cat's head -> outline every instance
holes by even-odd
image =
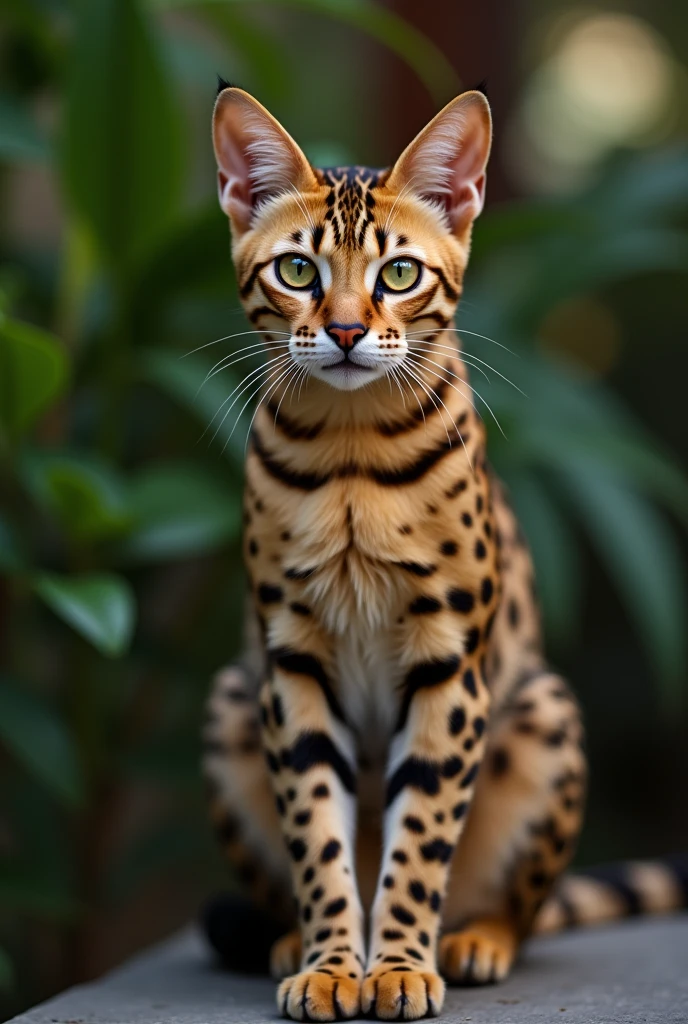
[[[410,345],[432,337],[450,323],[460,295],[473,222],[483,207],[486,167],[492,138],[489,105],[481,92],[466,92],[449,103],[418,135],[389,170],[378,172],[359,167],[314,169],[294,140],[261,104],[240,88],[226,87],[219,93],[214,113],[213,132],[221,207],[230,219],[240,295],[251,322],[310,375],[348,392],[383,377],[404,361]]]

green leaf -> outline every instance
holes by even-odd
[[[24,688],[1,675],[0,680],[0,738],[4,744],[24,766],[28,770],[57,796],[69,804],[77,805],[83,800],[83,785],[76,753],[70,736],[61,721],[49,706]]]
[[[11,435],[26,431],[46,409],[64,390],[68,377],[68,360],[65,352],[55,337],[31,325],[0,316],[0,424]]]
[[[12,162],[42,162],[49,156],[49,148],[45,139],[42,135],[28,110],[16,100],[7,95],[0,96],[0,160]]]
[[[688,658],[686,624],[688,620],[688,599],[678,546],[663,520],[647,502],[626,488],[607,471],[603,471],[582,459],[571,458],[559,477],[572,505],[578,512],[632,619],[663,685],[667,699],[676,701],[684,682]]]
[[[91,228],[105,257],[122,277],[138,257],[174,214],[180,193],[182,153],[180,131],[181,111],[148,20],[136,0],[81,0],[77,5],[77,36],[70,58],[64,158],[65,181],[76,215]]]
[[[238,489],[232,489],[202,468],[192,464],[174,463],[149,468],[132,482],[131,508],[136,522],[130,534],[119,548],[119,555],[129,560],[154,561],[185,557],[212,550],[239,535],[241,520],[241,501]]]
[[[13,989],[15,978],[14,965],[7,952],[0,946],[0,990],[7,991]]]
[[[54,613],[92,644],[103,654],[110,657],[121,656],[129,647],[135,620],[135,601],[132,589],[126,580],[113,574],[92,574],[75,577],[60,576],[55,574],[44,574],[34,578],[33,587],[35,591]]]
[[[268,0],[273,4],[288,8],[304,10],[311,14],[326,16],[356,28],[376,39],[402,59],[417,75],[431,94],[436,103],[445,103],[461,89],[460,79],[443,53],[430,39],[397,14],[369,0],[272,0]],[[247,0],[150,0],[151,6],[160,8],[191,7],[201,4],[216,3],[227,5],[233,2],[247,4]]]
[[[133,519],[127,505],[127,492],[124,483],[111,465],[89,454],[36,452],[25,455],[22,461],[22,471],[28,486],[37,499],[58,517],[67,533],[77,540],[97,541],[123,534]]]

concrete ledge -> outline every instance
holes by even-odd
[[[514,975],[504,984],[485,989],[450,989],[438,1024],[537,1024],[554,1021],[569,1024],[688,1024],[688,914],[673,917],[625,922],[618,926],[539,939],[530,943]],[[195,930],[188,930],[94,983],[71,990],[14,1019],[14,1024],[253,1024],[277,1020],[273,984],[269,979],[255,979],[224,973],[213,966],[208,952]]]

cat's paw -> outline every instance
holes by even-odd
[[[279,1010],[286,1017],[301,1021],[338,1021],[357,1017],[360,1013],[360,995],[361,981],[359,977],[350,973],[336,973],[327,969],[305,971],[284,979],[278,987],[277,1000]]]
[[[438,961],[443,975],[449,983],[471,985],[492,983],[502,981],[508,974],[513,963],[517,949],[517,940],[510,926],[494,921],[476,921],[460,931],[444,935],[439,943]]]
[[[270,973],[275,979],[279,980],[298,972],[301,960],[302,950],[302,942],[299,930],[295,929],[279,938],[273,945],[270,954]]]
[[[433,971],[423,970],[408,966],[391,967],[386,964],[379,964],[368,973],[363,982],[361,1001],[363,1012],[383,1020],[413,1020],[428,1016],[438,1015],[444,1002],[445,986],[441,977]]]

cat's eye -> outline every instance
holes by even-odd
[[[418,282],[421,271],[420,265],[416,260],[409,258],[398,258],[385,263],[380,272],[380,278],[382,283],[389,291],[400,292],[408,290]]]
[[[314,264],[306,258],[299,255],[291,254],[277,258],[276,267],[277,274],[282,283],[291,288],[302,289],[312,286],[317,277],[317,270]]]

